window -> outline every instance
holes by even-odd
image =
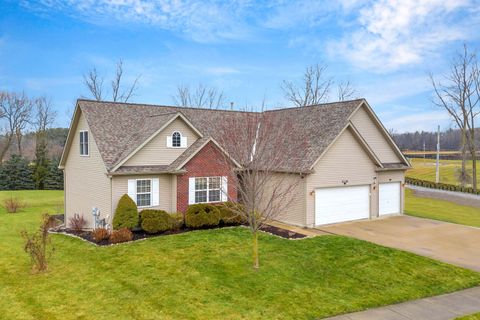
[[[181,134],[178,132],[174,132],[172,135],[172,147],[181,147]]]
[[[152,184],[150,179],[145,179],[143,180],[136,180],[136,202],[138,207],[144,207],[151,206],[152,194]]]
[[[84,156],[88,156],[89,155],[88,132],[89,131],[80,131],[80,155]]]
[[[221,177],[200,177],[195,179],[195,203],[221,202]]]

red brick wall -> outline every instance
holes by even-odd
[[[201,149],[184,167],[187,173],[177,176],[177,212],[185,212],[188,206],[189,186],[188,187],[190,177],[200,177],[223,176],[228,176],[228,190],[229,200],[235,201],[237,196],[236,187],[236,177],[231,174],[232,173],[231,169],[225,160],[225,157],[221,151],[211,142],[210,142]]]

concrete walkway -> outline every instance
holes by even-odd
[[[421,320],[447,320],[474,313],[480,312],[480,287],[477,287],[448,294],[406,302],[379,308],[371,309],[364,311],[328,318],[328,320]]]

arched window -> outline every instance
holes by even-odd
[[[172,134],[172,147],[181,147],[181,134],[177,131]]]

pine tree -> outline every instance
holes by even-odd
[[[36,134],[36,144],[35,159],[34,176],[35,184],[35,188],[41,190],[45,189],[45,180],[49,170],[49,160],[47,154],[47,149],[46,132],[40,132]]]
[[[34,184],[32,167],[26,159],[18,155],[12,155],[10,159],[3,164],[0,169],[0,190],[29,190],[34,189],[35,184]]]
[[[59,159],[51,159],[53,160],[49,161],[47,174],[45,178],[45,189],[50,190],[63,190],[64,186],[63,173],[63,171],[58,168],[59,163]]]

